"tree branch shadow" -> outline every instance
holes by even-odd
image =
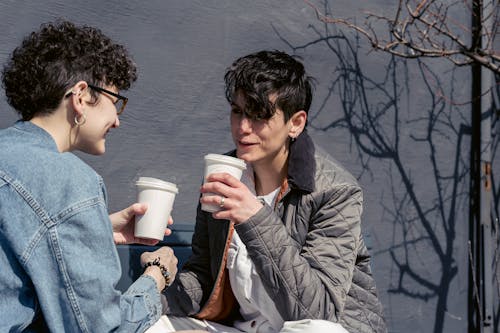
[[[470,127],[460,108],[446,101],[441,92],[448,90],[448,100],[454,100],[455,71],[451,72],[445,86],[442,80],[425,62],[418,59],[413,60],[412,75],[406,59],[387,56],[385,76],[377,79],[366,74],[359,58],[361,51],[360,39],[355,35],[349,36],[338,30],[334,30],[326,23],[320,28],[314,25],[309,26],[313,36],[311,40],[301,45],[293,45],[274,27],[276,34],[295,53],[315,48],[322,48],[322,52],[330,52],[334,67],[327,91],[317,109],[309,118],[311,128],[322,131],[348,131],[358,161],[362,168],[359,177],[379,175],[377,168],[381,161],[388,164],[386,176],[390,185],[380,202],[386,217],[381,223],[390,223],[392,227],[392,243],[385,249],[377,251],[376,255],[388,255],[392,262],[390,286],[386,292],[426,302],[431,299],[436,299],[434,332],[442,332],[448,305],[449,288],[458,271],[454,248],[456,234],[457,212],[467,203],[469,166],[465,138],[470,135]],[[420,180],[412,176],[412,171],[418,168],[426,168],[431,171],[432,179],[426,179],[428,186],[422,192]],[[419,104],[425,105],[418,114],[406,112],[412,102],[412,89],[418,84],[419,90]],[[408,144],[414,145],[421,154],[416,166],[408,158]],[[334,97],[340,100],[339,110],[331,111]]]

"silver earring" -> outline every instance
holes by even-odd
[[[290,137],[290,139],[292,143],[296,141],[296,137]]]
[[[74,118],[74,122],[77,126],[81,126],[82,125],[86,122],[86,118],[85,114],[83,114],[80,116],[80,120],[79,121],[78,116],[75,116]]]

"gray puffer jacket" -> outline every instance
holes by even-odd
[[[303,133],[290,148],[288,177],[280,193],[276,207],[265,206],[247,221],[234,227],[246,247],[268,293],[285,321],[304,319],[323,319],[341,323],[351,333],[387,332],[370,267],[370,260],[361,231],[362,191],[355,179],[332,158],[324,152],[315,147],[307,133]],[[192,242],[193,254],[166,292],[166,314],[190,315],[200,318],[229,323],[238,316],[238,309],[229,286],[225,265],[227,249],[232,235],[233,225],[228,221],[214,220],[210,213],[205,213],[198,208],[195,231]]]

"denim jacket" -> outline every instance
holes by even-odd
[[[153,279],[146,276],[141,277],[123,294],[114,288],[122,274],[118,254],[113,240],[111,223],[107,212],[106,191],[102,179],[95,171],[73,154],[59,152],[55,142],[47,132],[31,123],[19,121],[14,126],[0,131],[0,332],[36,332],[40,331],[63,332],[142,332],[159,319],[161,312],[160,294]]]

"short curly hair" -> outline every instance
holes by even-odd
[[[249,119],[270,119],[274,114],[277,106],[283,111],[285,121],[289,120],[292,115],[301,110],[308,112],[311,105],[314,79],[306,74],[303,64],[293,56],[281,51],[270,51],[264,50],[238,58],[226,71],[224,78],[225,82],[225,95],[229,103],[233,103],[236,94],[240,91],[244,94],[246,103],[244,113]],[[269,100],[269,94],[276,94],[277,98],[273,104]]]
[[[24,38],[21,45],[14,50],[9,61],[5,65],[2,72],[2,84],[5,91],[8,103],[21,115],[23,120],[29,120],[38,114],[50,114],[57,108],[64,95],[71,86],[82,80],[90,84],[98,86],[114,86],[119,90],[126,90],[137,78],[137,68],[124,46],[115,43],[98,29],[87,26],[79,27],[69,21],[62,20],[43,24],[38,31],[33,32]],[[93,97],[98,98],[94,92]]]

